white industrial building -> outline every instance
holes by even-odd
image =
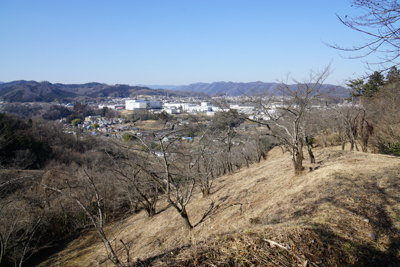
[[[206,113],[207,115],[211,116],[215,114],[215,111],[220,111],[224,110],[218,107],[212,106],[211,106],[209,102],[201,102],[201,105],[199,105],[188,103],[163,103],[163,111],[164,111],[170,114],[177,114],[183,112],[195,113],[200,112]]]
[[[162,102],[158,101],[154,101],[136,100],[125,100],[125,106],[126,110],[130,110],[147,109],[161,109],[162,107]]]
[[[163,103],[163,107],[165,108],[168,107],[177,109],[181,108],[182,103]]]
[[[181,112],[197,113],[198,112],[206,113],[207,115],[212,116],[214,115],[216,111],[226,111],[230,109],[222,109],[218,107],[214,106],[211,106],[209,102],[201,102],[201,105],[192,104],[188,103],[170,103],[164,104],[164,107],[174,107],[181,110]]]
[[[253,113],[251,112],[255,111],[255,107],[253,106],[244,106],[231,104],[230,107],[231,109],[235,109],[239,111],[239,112],[246,113]]]
[[[98,108],[101,109],[105,108],[114,109],[123,109],[126,107],[123,105],[113,104],[115,105],[99,105]]]
[[[177,109],[173,106],[171,107],[164,107],[163,110],[164,111],[169,114],[177,114],[179,113]]]

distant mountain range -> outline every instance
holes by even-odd
[[[176,86],[169,86],[157,85],[156,88],[162,88],[182,91],[189,92],[201,92],[206,93],[211,96],[218,94],[225,94],[229,96],[239,96],[245,94],[250,94],[255,91],[268,90],[272,91],[278,87],[279,83],[267,83],[259,81],[254,82],[241,83],[233,82],[224,82],[202,83],[196,83],[188,85]],[[323,89],[331,87],[333,85],[326,84],[322,85]],[[152,85],[146,85],[149,87],[154,88]],[[291,85],[293,87],[297,85]]]
[[[256,88],[260,90],[272,89],[278,85],[278,83],[266,83],[258,81],[256,82],[241,83],[233,82],[224,82],[202,83],[198,83],[192,84],[185,86],[178,87],[177,90],[183,91],[202,92],[206,93],[212,96],[219,93],[224,93],[229,96],[237,96],[250,93]]]
[[[135,86],[143,86],[153,89],[164,89],[175,90],[179,90],[180,87],[184,87],[186,85],[150,85],[138,84]]]
[[[140,86],[118,85],[109,85],[101,83],[71,84],[63,84],[59,83],[53,84],[49,82],[41,82],[20,80],[6,83],[0,83],[0,100],[11,102],[51,102],[57,99],[65,101],[80,101],[97,99],[103,97],[123,97],[146,96],[164,96],[189,97],[196,97],[209,98],[208,94],[201,92],[195,92],[174,90],[156,89],[152,89],[148,87]]]
[[[81,84],[65,84],[57,83],[53,84],[47,81],[41,82],[20,80],[6,83],[0,83],[0,99],[4,101],[13,102],[51,102],[57,99],[66,102],[98,99],[102,97],[123,97],[146,96],[192,97],[207,98],[214,95],[218,95],[239,96],[245,94],[250,94],[254,91],[267,90],[273,91],[280,83],[248,82],[250,83],[223,82],[203,83],[196,83],[188,85],[139,85],[133,86],[121,84],[111,85],[96,82]],[[333,85],[323,85],[323,90],[332,86]],[[294,87],[297,85],[290,85]]]

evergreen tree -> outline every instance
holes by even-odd
[[[348,98],[345,99],[352,102],[354,99],[354,97],[359,97],[363,95],[364,86],[364,81],[361,79],[357,79],[353,80],[350,80],[348,84],[346,84],[350,89],[350,97]]]
[[[380,73],[382,72],[375,71],[369,78],[368,83],[364,86],[362,96],[365,97],[369,98],[372,97],[382,88],[385,83],[384,80],[384,76]]]
[[[372,98],[380,89],[382,89],[385,84],[384,76],[379,72],[375,71],[369,78],[367,83],[364,84],[364,81],[361,79],[350,80],[347,86],[349,86],[350,90],[350,97],[345,99],[351,101],[356,97]]]
[[[390,84],[395,83],[400,81],[400,72],[397,68],[396,66],[392,66],[388,72],[386,76],[385,84]]]

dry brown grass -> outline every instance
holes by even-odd
[[[291,254],[278,249],[268,250],[262,239],[266,238],[291,247],[293,251],[303,259],[318,265],[328,266],[353,264],[361,266],[379,262],[384,259],[393,264],[399,256],[400,202],[400,159],[391,156],[345,151],[341,151],[338,146],[315,150],[317,163],[312,165],[305,160],[305,170],[303,176],[294,177],[290,157],[279,148],[275,148],[269,152],[267,160],[231,175],[221,177],[216,180],[213,192],[209,197],[203,199],[200,192],[195,194],[188,207],[188,213],[195,228],[191,233],[185,232],[178,214],[164,202],[157,208],[162,211],[153,218],[147,218],[143,211],[108,227],[117,241],[121,239],[126,243],[132,242],[131,258],[146,260],[136,266],[150,265],[211,266],[221,265],[232,266],[268,265],[264,259],[276,260],[275,266],[292,266],[298,264]],[[95,232],[90,232],[66,245],[65,249],[46,260],[39,266],[111,266],[111,262],[105,260],[105,250]],[[121,243],[113,242],[117,249],[123,255]],[[256,248],[248,247],[250,243],[258,244]],[[214,264],[209,258],[215,256]],[[229,264],[233,260],[235,265]]]
[[[145,121],[139,121],[135,122],[135,126],[141,129],[150,130],[160,130],[164,127],[164,123],[161,122],[156,120],[147,120]]]

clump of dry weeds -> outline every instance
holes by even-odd
[[[156,257],[141,261],[136,262],[131,266],[190,266],[194,267],[201,266],[369,266],[396,266],[396,258],[385,255],[380,255],[379,252],[362,250],[364,257],[358,257],[356,252],[361,249],[349,240],[336,235],[331,229],[320,226],[310,228],[286,229],[270,228],[263,231],[257,230],[249,230],[245,233],[240,234],[236,233],[226,234],[222,236],[216,236],[205,242],[198,243],[175,249]]]

